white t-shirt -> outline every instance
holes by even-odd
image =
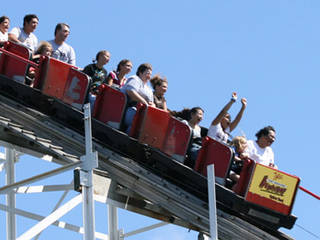
[[[245,151],[245,152],[249,154],[249,158],[253,160],[258,163],[268,166],[271,164],[274,164],[274,155],[273,151],[271,147],[262,148],[255,142],[257,141],[249,140],[247,142],[247,147]]]
[[[38,40],[36,36],[32,33],[28,34],[24,32],[23,28],[16,27],[11,30],[10,34],[14,34],[21,43],[29,48],[33,51],[35,51],[38,45]]]
[[[8,41],[8,32],[2,33],[0,30],[0,42],[4,42]]]
[[[228,137],[230,132],[230,128],[228,127],[227,127],[224,132],[223,130],[220,123],[216,124],[218,125],[211,125],[208,131],[208,133],[207,135],[212,138],[221,142],[227,143]]]
[[[129,77],[126,83],[121,89],[122,92],[126,93],[127,90],[133,90],[136,92],[143,98],[148,102],[153,102],[153,94],[152,90],[148,85],[148,84],[143,82],[137,75],[136,75]]]
[[[49,42],[52,46],[53,49],[52,53],[52,57],[59,60],[75,66],[76,64],[76,57],[74,49],[71,46],[64,42],[60,45],[56,44],[57,43],[53,40],[50,40]]]
[[[192,131],[193,135],[191,136],[194,138],[201,138],[201,127],[198,125],[197,125],[193,128],[190,126],[188,121],[187,120],[183,120],[182,122],[188,125]]]

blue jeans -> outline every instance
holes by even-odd
[[[94,95],[90,93],[89,92],[89,97],[88,95],[90,105],[91,113],[93,113],[94,106],[96,99],[96,95]]]
[[[189,159],[188,159],[187,163],[184,163],[187,165],[192,168],[194,168],[195,164],[195,163],[197,159],[198,154],[201,148],[201,146],[195,143],[194,142],[188,150]]]
[[[125,122],[124,122],[127,129],[126,132],[128,134],[130,133],[132,122],[137,110],[136,107],[128,107],[126,113],[125,118]]]

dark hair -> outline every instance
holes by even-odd
[[[191,114],[195,113],[200,110],[203,112],[205,111],[200,107],[195,107],[191,109],[190,112]]]
[[[191,118],[191,114],[193,114],[200,110],[203,112],[205,111],[200,107],[195,107],[191,109],[187,108],[184,108],[183,110],[176,112],[178,111],[170,111],[170,114],[175,117],[183,119],[189,121]]]
[[[61,30],[63,26],[65,26],[69,28],[70,30],[70,26],[68,24],[64,23],[58,23],[55,28],[54,35],[55,37],[57,32],[57,31]]]
[[[151,70],[152,72],[152,68],[151,64],[147,63],[144,63],[140,65],[137,70],[136,75],[138,76],[143,73],[147,70]]]
[[[25,26],[25,24],[30,22],[31,20],[35,18],[39,21],[39,17],[38,19],[37,15],[33,14],[28,14],[27,16],[26,14],[23,20],[23,26]]]
[[[269,135],[270,131],[276,132],[275,131],[275,129],[271,126],[267,126],[263,128],[258,131],[255,136],[257,137],[258,140],[260,137]]]
[[[9,17],[5,16],[1,16],[0,19],[0,24],[6,20],[7,19],[10,21]]]
[[[105,50],[103,50],[99,51],[96,55],[96,56],[95,60],[98,61],[98,59],[101,54],[105,54],[109,53],[110,55],[109,51]]]
[[[124,59],[120,61],[117,66],[116,72],[119,72],[120,71],[120,67],[123,66],[128,63],[131,62],[131,61],[127,59]]]
[[[154,90],[156,87],[157,86],[161,86],[161,84],[165,82],[167,83],[167,81],[166,77],[163,77],[163,78],[159,75],[158,74],[154,76],[150,81],[151,84]]]

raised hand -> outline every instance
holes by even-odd
[[[247,105],[247,101],[246,98],[242,98],[241,101],[242,105],[245,106]]]
[[[235,101],[237,100],[237,93],[235,92],[232,93],[232,98],[231,99]]]

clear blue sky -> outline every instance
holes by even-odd
[[[99,50],[106,49],[111,52],[111,59],[106,69],[113,70],[122,58],[131,59],[134,65],[133,74],[138,65],[144,62],[150,62],[153,66],[153,73],[160,73],[168,78],[169,88],[166,96],[169,108],[175,110],[185,107],[201,106],[205,111],[204,119],[201,124],[207,127],[230,97],[232,92],[236,91],[240,97],[247,97],[248,104],[244,117],[233,135],[240,135],[244,132],[249,139],[254,139],[256,131],[267,125],[273,125],[277,133],[277,139],[273,146],[276,164],[284,171],[301,177],[301,185],[320,195],[320,188],[318,183],[319,165],[318,146],[320,109],[318,105],[320,54],[319,14],[320,4],[319,0],[299,1],[295,0],[225,1],[170,1],[166,0],[158,1],[58,1],[50,2],[35,0],[34,1],[9,2],[1,7],[0,15],[8,15],[11,20],[11,27],[21,26],[24,15],[30,13],[38,14],[40,21],[35,33],[39,40],[52,40],[55,25],[59,22],[67,22],[71,27],[71,33],[67,42],[73,46],[76,52],[78,66],[83,67],[91,62]],[[320,236],[319,223],[320,208],[319,201],[299,191],[293,211],[298,217],[297,224]],[[171,225],[149,233],[128,238],[134,240],[195,239],[196,234]],[[23,208],[26,202],[30,201],[27,207],[43,213],[50,204],[54,207],[57,194],[49,193],[50,199],[43,201],[42,195],[18,196],[17,207]],[[17,179],[36,174],[46,169],[47,164],[28,157],[18,163]],[[154,221],[125,212],[120,211],[120,225],[126,232]],[[80,239],[79,235],[71,233],[51,227],[42,235],[43,239]],[[97,214],[97,230],[107,233],[106,208],[101,207]],[[317,239],[296,226],[291,231],[283,230],[296,239]],[[18,236],[35,222],[19,218]],[[81,225],[81,206],[78,210],[64,218]],[[0,211],[0,238],[5,239],[5,215]],[[241,105],[238,101],[229,112],[234,117]],[[4,185],[4,175],[2,171],[0,181]],[[4,197],[0,195],[0,200],[4,203]]]

